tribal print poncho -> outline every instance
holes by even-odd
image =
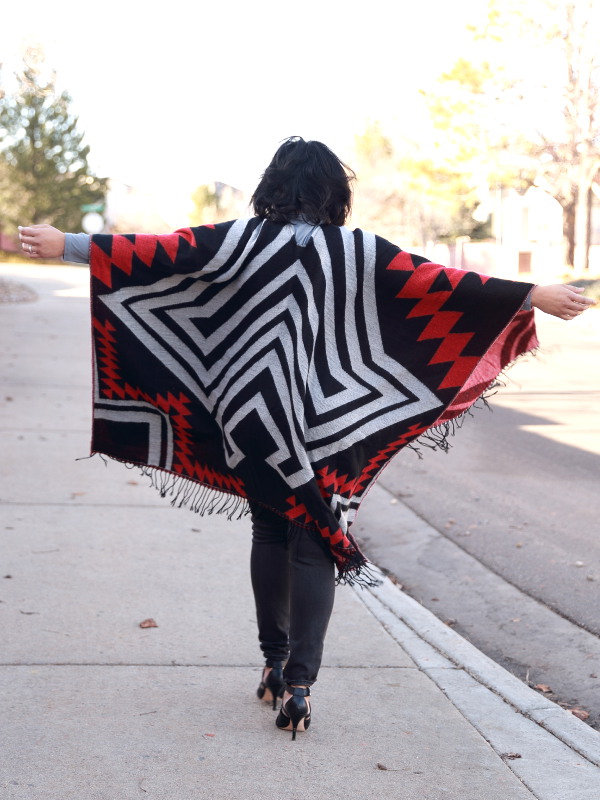
[[[433,429],[433,434],[472,405],[513,359],[536,346],[533,312],[520,310],[532,286],[433,264],[371,234],[330,225],[317,227],[306,247],[297,244],[292,226],[254,218],[188,229],[165,235],[93,235],[90,253],[95,371],[92,451],[141,467],[173,502],[199,511],[237,513],[252,499],[298,524],[317,528],[330,547],[342,581],[368,580],[364,558],[349,530],[361,501],[383,468],[399,450]]]

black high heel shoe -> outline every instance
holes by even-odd
[[[263,677],[257,691],[258,698],[270,703],[272,702],[272,709],[276,710],[277,699],[283,695],[284,684],[283,675],[283,662],[273,662],[268,666],[272,667],[269,673],[265,675],[263,670]]]
[[[284,703],[283,702],[276,721],[277,727],[283,730],[292,730],[292,740],[296,739],[296,731],[306,731],[310,725],[311,719],[311,711],[309,702],[305,699],[310,695],[310,687],[294,687],[286,684],[284,688],[285,692],[291,693],[291,697]]]

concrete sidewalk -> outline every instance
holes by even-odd
[[[596,800],[600,795],[600,735],[502,670],[388,581],[372,592],[339,588],[319,680],[313,689],[313,727],[295,741],[274,727],[275,712],[255,697],[261,666],[248,571],[249,523],[171,509],[137,472],[97,459],[75,461],[88,453],[90,405],[89,315],[86,270],[0,267],[0,275],[20,280],[38,291],[38,302],[0,305],[0,421],[2,449],[0,468],[0,591],[2,724],[0,728],[0,791],[6,800],[127,800],[146,797],[173,800],[247,798],[333,798],[418,800]],[[147,617],[156,620],[157,628],[138,627]],[[381,511],[376,488],[368,500]]]

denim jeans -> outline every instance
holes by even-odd
[[[284,678],[288,684],[310,686],[316,681],[322,658],[324,640],[334,603],[335,577],[334,563],[329,548],[317,531],[301,527],[259,505],[251,504],[253,535],[251,557],[251,576],[256,606],[259,642],[268,667],[275,661],[287,662],[284,668]]]

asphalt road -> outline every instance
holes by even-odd
[[[492,399],[492,413],[483,408],[466,418],[448,454],[423,449],[421,461],[411,451],[402,452],[385,470],[378,485],[410,508],[438,534],[438,540],[418,544],[359,515],[356,531],[365,539],[368,552],[377,563],[395,576],[405,589],[490,655],[527,681],[552,686],[556,700],[588,707],[595,725],[600,724],[600,484],[600,310],[592,310],[571,325],[540,314],[537,326],[542,347],[538,355],[513,366],[507,377],[507,385]]]

